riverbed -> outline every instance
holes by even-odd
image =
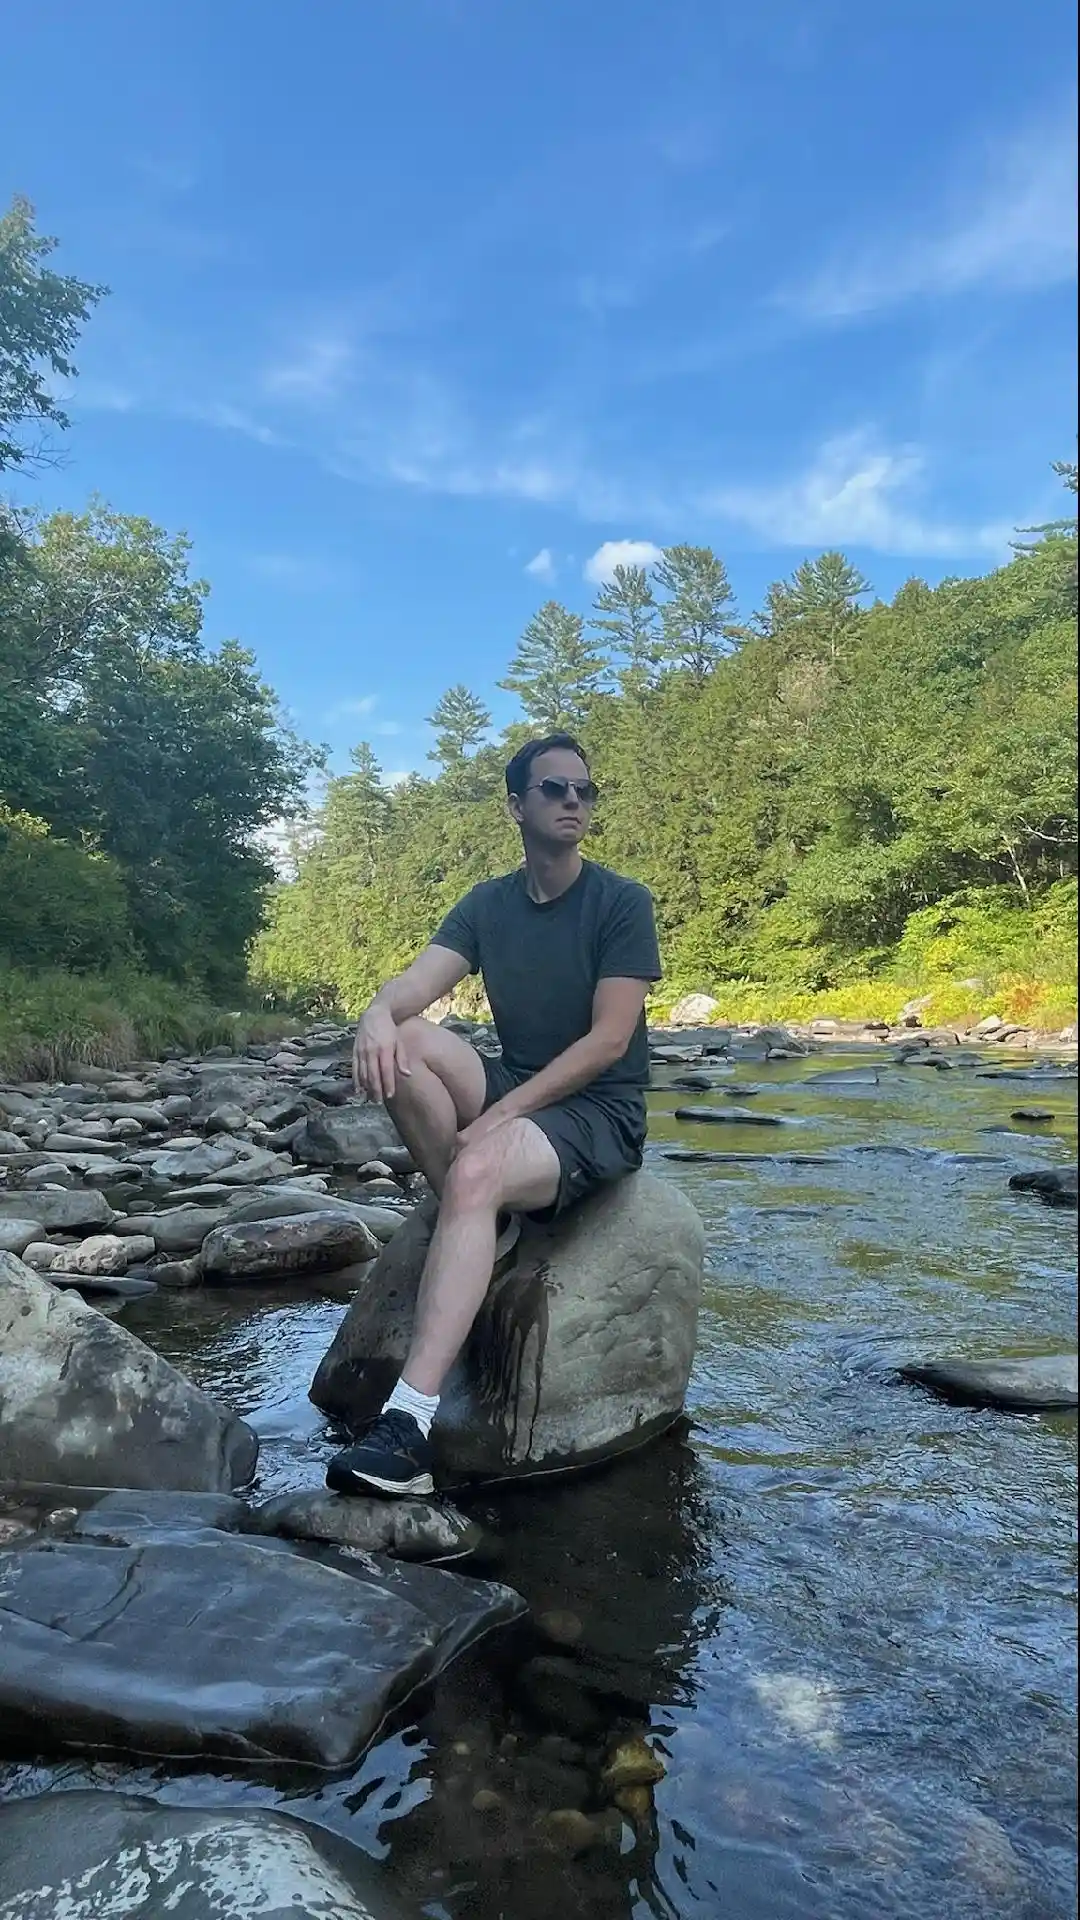
[[[1076,1215],[1007,1189],[1011,1171],[1076,1161],[1076,1078],[1037,1075],[1032,1056],[997,1049],[950,1071],[889,1066],[874,1079],[818,1082],[814,1076],[873,1066],[866,1052],[734,1065],[724,1081],[782,1127],[676,1121],[676,1105],[722,1103],[724,1091],[652,1093],[649,1169],[687,1190],[707,1224],[708,1276],[685,1428],[607,1471],[471,1502],[498,1549],[493,1571],[553,1622],[548,1652],[599,1665],[610,1681],[613,1721],[641,1723],[667,1771],[637,1823],[577,1856],[531,1842],[538,1815],[573,1802],[589,1732],[519,1687],[520,1662],[537,1643],[482,1646],[409,1707],[349,1779],[311,1783],[83,1762],[7,1769],[7,1791],[121,1785],[183,1804],[275,1804],[343,1834],[380,1861],[435,1920],[600,1920],[729,1915],[735,1920],[1063,1919],[1075,1911],[1076,1597],[1076,1416],[1018,1416],[947,1405],[897,1379],[896,1366],[914,1358],[1065,1352],[1076,1344]],[[305,1391],[346,1305],[332,1278],[286,1289],[162,1295],[130,1309],[124,1322],[253,1421],[262,1436],[261,1491],[319,1485],[333,1442]],[[737,1156],[696,1163],[665,1157],[687,1147]],[[1029,1124],[1010,1115],[1035,1104],[1053,1117]]]

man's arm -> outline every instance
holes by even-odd
[[[407,1049],[398,1030],[403,1022],[424,1012],[435,1001],[449,992],[470,972],[469,961],[448,947],[428,945],[402,973],[381,986],[358,1023],[354,1052],[354,1078],[357,1088],[378,1102],[393,1098],[397,1074],[409,1075]]]
[[[531,1077],[505,1095],[459,1137],[463,1141],[478,1138],[505,1120],[525,1117],[582,1089],[623,1056],[631,1041],[651,982],[627,977],[612,977],[599,980],[593,999],[591,1030]]]

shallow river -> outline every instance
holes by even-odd
[[[686,1431],[601,1474],[474,1503],[501,1549],[495,1573],[523,1592],[535,1610],[570,1610],[583,1626],[576,1655],[596,1655],[616,1684],[622,1715],[638,1716],[668,1770],[636,1835],[573,1859],[537,1850],[529,1837],[538,1812],[570,1803],[578,1771],[556,1721],[528,1715],[514,1684],[519,1651],[490,1644],[463,1661],[372,1750],[352,1778],[309,1786],[104,1765],[17,1769],[13,1789],[120,1784],[180,1802],[275,1803],[342,1832],[376,1858],[439,1920],[622,1920],[623,1916],[731,1916],[731,1920],[1046,1919],[1075,1912],[1076,1417],[1010,1416],[947,1406],[895,1379],[902,1358],[1065,1351],[1076,1342],[1076,1216],[1006,1189],[1012,1169],[1076,1160],[1076,1080],[990,1080],[969,1069],[884,1068],[880,1085],[805,1085],[814,1073],[868,1064],[835,1051],[803,1062],[738,1064],[728,1081],[760,1088],[754,1104],[794,1123],[783,1129],[676,1123],[673,1107],[721,1095],[653,1093],[649,1166],[688,1190],[708,1226],[709,1270]],[[319,1291],[159,1296],[125,1321],[249,1416],[263,1432],[262,1489],[319,1484],[332,1443],[303,1396],[344,1307],[330,1281]],[[750,1154],[821,1153],[824,1162],[673,1163],[663,1155],[674,1144]],[[1036,1103],[1053,1111],[1049,1124],[1012,1123],[1011,1110]],[[981,1066],[1031,1068],[1031,1057],[996,1054]],[[503,1812],[473,1810],[481,1789],[501,1795]]]

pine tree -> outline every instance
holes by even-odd
[[[796,626],[816,637],[830,661],[840,658],[858,611],[858,600],[873,591],[871,585],[843,553],[829,549],[815,560],[802,562],[789,581],[775,583],[768,589],[765,628],[774,634]]]
[[[426,723],[436,730],[435,746],[428,754],[427,758],[441,764],[445,771],[459,765],[466,757],[470,748],[475,749],[480,746],[491,723],[491,715],[481,701],[462,683],[457,683],[445,691]]]
[[[725,566],[710,548],[679,545],[663,549],[663,556],[653,569],[653,580],[670,596],[661,608],[665,659],[672,665],[684,669],[700,684],[719,659],[736,645],[742,633],[735,623],[734,597]]]
[[[506,677],[498,683],[501,689],[516,693],[530,721],[545,732],[572,730],[582,725],[591,699],[601,688],[608,663],[585,633],[583,618],[551,600],[536,613],[523,632]]]
[[[625,662],[619,674],[619,682],[628,696],[640,698],[651,683],[662,655],[658,608],[645,567],[617,565],[609,582],[601,587],[594,602],[593,627],[603,635],[614,653]]]

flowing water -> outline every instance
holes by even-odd
[[[521,1662],[537,1643],[482,1646],[410,1706],[349,1779],[276,1787],[244,1777],[82,1764],[17,1769],[14,1791],[92,1784],[128,1787],[182,1803],[277,1804],[344,1834],[374,1857],[438,1920],[622,1920],[622,1916],[731,1916],[733,1920],[831,1920],[930,1915],[945,1920],[1055,1920],[1075,1912],[1076,1417],[1012,1415],[947,1406],[895,1378],[901,1359],[1068,1351],[1076,1342],[1076,1216],[1007,1190],[1010,1170],[1076,1160],[1076,1079],[988,1079],[972,1068],[883,1068],[880,1083],[815,1081],[814,1075],[868,1065],[866,1057],[817,1054],[811,1061],[738,1065],[726,1078],[762,1111],[786,1118],[785,1128],[676,1122],[679,1102],[723,1105],[723,1093],[653,1093],[649,1166],[690,1193],[708,1228],[708,1274],[686,1430],[603,1472],[475,1501],[500,1550],[496,1574],[519,1588],[558,1637],[579,1636],[570,1657],[603,1670],[611,1722],[642,1725],[667,1774],[621,1831],[576,1858],[541,1845],[535,1821],[546,1809],[589,1804],[584,1749],[604,1738],[566,1679],[566,1651],[549,1646],[562,1680],[544,1701],[522,1693]],[[304,1393],[344,1307],[332,1280],[286,1291],[157,1296],[125,1321],[256,1422],[263,1436],[261,1489],[319,1485],[332,1442]],[[672,1145],[777,1157],[694,1163],[667,1160]],[[1035,1104],[1053,1111],[1049,1123],[1012,1122],[1012,1109]],[[1031,1057],[998,1055],[978,1066],[1031,1070]]]

